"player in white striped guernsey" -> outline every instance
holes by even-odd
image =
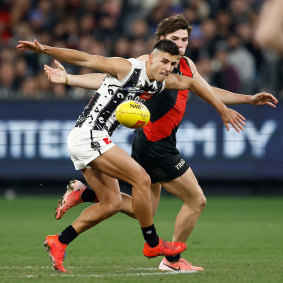
[[[119,80],[113,76],[107,75],[104,80],[101,86],[97,91],[96,95],[94,96],[77,121],[76,127],[84,127],[91,128],[94,130],[105,130],[111,135],[116,130],[119,125],[115,115],[115,110],[118,105],[126,100],[133,100],[143,102],[152,96],[162,91],[164,87],[165,81],[161,82],[155,81],[150,82],[146,73],[145,62],[134,59],[129,59],[132,65],[130,72],[123,80]]]
[[[189,89],[211,104],[218,112],[229,131],[229,123],[238,131],[244,127],[244,117],[237,112],[226,107],[213,93],[196,81],[188,77],[171,74],[179,59],[179,50],[176,44],[169,40],[162,40],[156,43],[152,52],[149,56],[149,60],[144,63],[134,59],[128,60],[121,58],[107,58],[95,55],[91,55],[75,50],[56,48],[42,45],[37,42],[20,41],[17,48],[36,52],[45,53],[63,61],[78,65],[92,68],[110,75],[98,91],[99,95],[93,99],[78,120],[75,127],[68,136],[68,147],[76,169],[81,171],[84,177],[90,186],[95,192],[100,202],[87,208],[78,218],[59,235],[46,236],[44,243],[52,260],[53,267],[59,271],[66,272],[63,263],[64,253],[67,245],[81,233],[94,226],[105,219],[120,211],[122,204],[120,191],[117,178],[132,185],[132,205],[134,213],[140,224],[146,242],[144,246],[143,252],[146,257],[154,257],[160,255],[170,256],[178,254],[186,249],[186,244],[179,242],[166,242],[158,237],[154,228],[150,196],[150,178],[142,167],[121,149],[113,144],[109,135],[115,128],[116,119],[113,115],[117,105],[127,98],[143,100],[159,92],[164,88],[171,89]]]

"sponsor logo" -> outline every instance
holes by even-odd
[[[183,166],[185,163],[185,162],[182,158],[179,163],[176,165],[175,166],[179,171]]]
[[[143,107],[141,105],[135,104],[130,104],[130,108],[140,109]]]
[[[175,268],[171,266],[164,263],[163,262],[164,265],[175,271],[181,271],[181,270],[180,266],[179,268]]]
[[[134,126],[132,127],[135,128],[139,128],[144,126],[146,122],[138,120]]]
[[[112,141],[110,138],[103,138],[103,142],[104,140],[105,144],[109,144],[113,142]]]
[[[134,87],[128,86],[125,88],[128,92],[135,93],[140,93],[141,91],[139,87]]]

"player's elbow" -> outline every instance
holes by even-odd
[[[87,58],[85,58],[79,61],[79,65],[82,67],[89,68],[93,68],[93,63]]]
[[[201,86],[199,82],[193,79],[191,79],[188,84],[188,89],[194,93],[198,93]]]
[[[91,55],[89,54],[83,53],[80,57],[78,61],[77,61],[79,66],[87,68],[91,68],[94,69],[98,63],[99,61],[99,56],[95,55]]]

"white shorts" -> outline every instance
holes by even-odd
[[[109,135],[105,130],[101,131],[75,127],[71,131],[68,136],[67,141],[67,146],[76,170],[80,170],[88,167],[87,165],[92,161],[110,149],[115,145],[112,141]]]

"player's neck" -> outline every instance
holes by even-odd
[[[145,68],[147,76],[150,82],[154,81],[155,79],[152,71],[150,65],[149,61],[146,61],[145,64]]]
[[[180,60],[184,57],[182,56],[181,55],[177,65],[175,66],[178,67],[180,63]]]

